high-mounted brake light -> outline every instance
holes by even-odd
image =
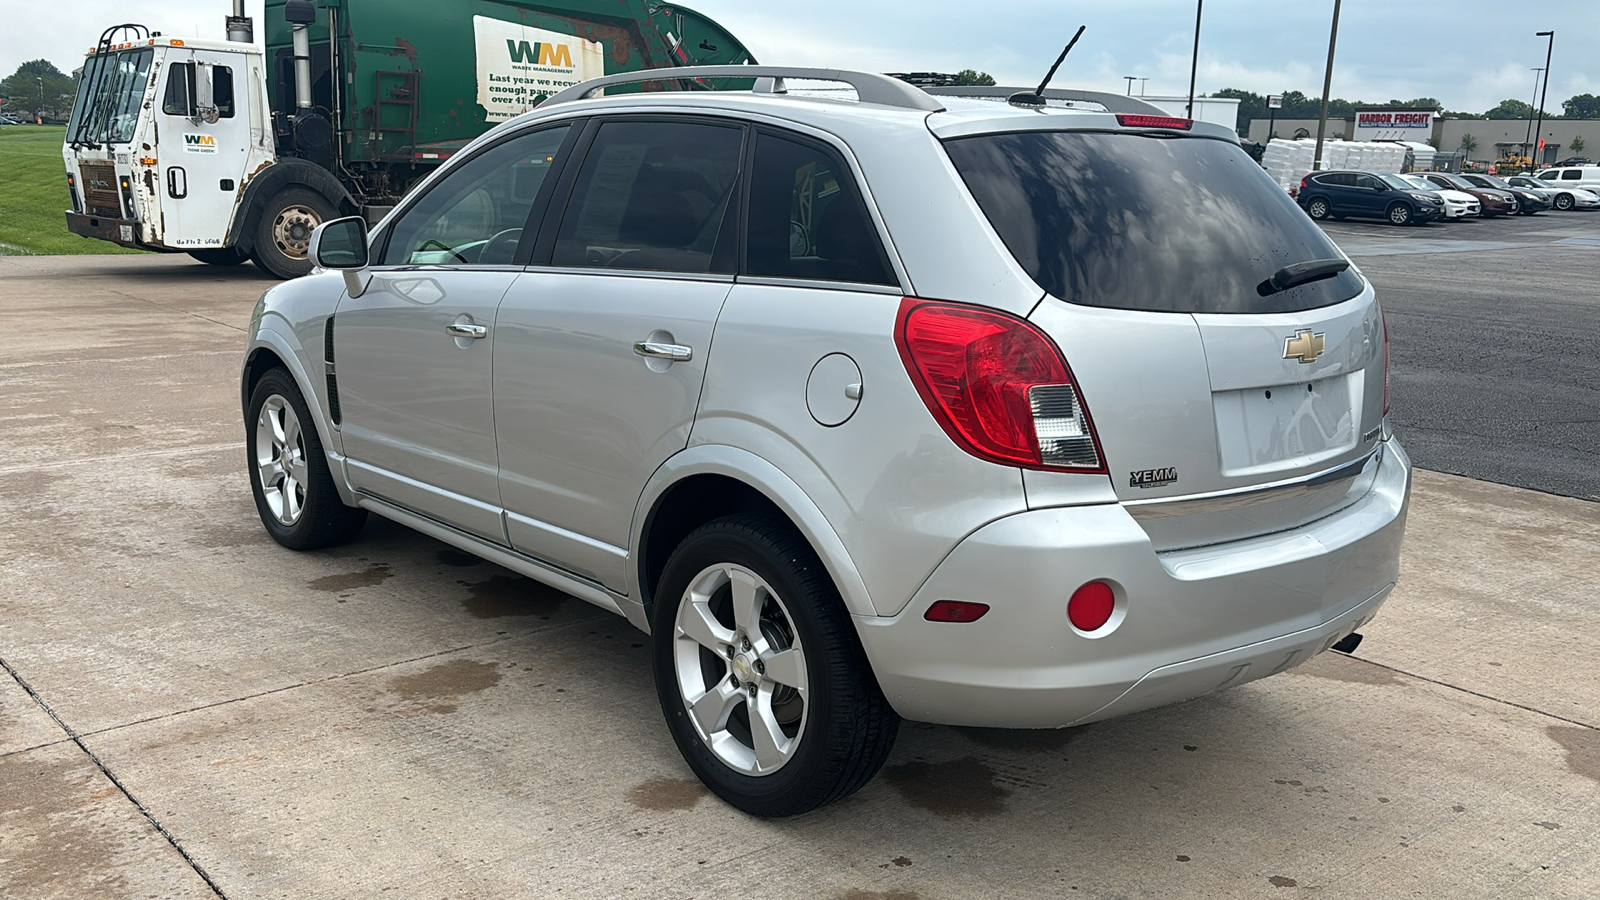
[[[1130,114],[1118,114],[1117,118],[1120,125],[1125,127],[1146,128],[1170,128],[1184,130],[1191,130],[1194,121],[1187,118]]]
[[[894,338],[909,376],[936,421],[957,445],[981,459],[1019,467],[1104,473],[1097,440],[1087,410],[1064,358],[1055,343],[1032,323],[995,310],[961,304],[926,302],[906,297],[900,309]]]

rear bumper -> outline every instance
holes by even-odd
[[[1309,659],[1372,619],[1394,586],[1409,497],[1410,463],[1397,441],[1390,440],[1373,487],[1361,500],[1323,519],[1290,531],[1191,550],[1157,553],[1136,521],[1117,504],[1034,510],[995,521],[967,538],[940,564],[900,616],[857,618],[858,631],[883,691],[899,713],[908,719],[968,726],[1046,728],[1080,724],[1191,698],[1286,670]],[[1109,581],[1118,598],[1111,624],[1091,637],[1078,632],[1066,619],[1065,602],[1078,586],[1094,578]],[[988,603],[992,609],[976,623],[928,623],[922,614],[941,598]]]

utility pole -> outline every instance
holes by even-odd
[[[1200,38],[1201,20],[1203,9],[1203,0],[1197,0],[1197,11],[1191,71],[1191,80],[1189,90],[1186,118],[1193,119],[1193,104],[1194,100]]]
[[[1534,93],[1530,107],[1538,105],[1540,81],[1540,74],[1545,69],[1533,66],[1531,70],[1535,72]],[[1533,126],[1533,120],[1530,118],[1527,124],[1528,129],[1525,135],[1524,151],[1524,155],[1532,160],[1533,154],[1531,142],[1531,130]]]
[[[1321,102],[1318,133],[1315,151],[1314,170],[1320,171],[1323,166],[1323,151],[1331,87],[1331,83],[1340,10],[1340,0],[1334,0],[1333,14],[1323,92]]]
[[[44,104],[44,90],[42,80],[42,76],[36,76],[36,80],[39,88],[39,104],[36,113],[36,120],[42,124],[42,116]]]
[[[1553,41],[1555,30],[1543,32],[1537,32],[1535,36],[1546,36],[1550,39],[1547,48],[1547,60],[1543,78],[1543,88],[1540,93],[1537,133],[1538,141],[1535,148],[1543,147],[1542,122],[1545,103],[1547,99],[1549,68],[1553,51]],[[1535,165],[1542,165],[1541,160],[1535,159]]]

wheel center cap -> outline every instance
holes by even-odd
[[[758,680],[758,673],[755,668],[753,655],[739,652],[732,660],[732,666],[736,675],[741,682],[750,682]]]

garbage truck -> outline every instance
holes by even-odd
[[[72,207],[65,212],[69,229],[77,234],[144,250],[185,253],[210,265],[236,265],[247,260],[281,279],[307,273],[310,232],[322,221],[359,213],[375,223],[414,185],[471,139],[575,83],[608,74],[653,68],[754,63],[748,49],[715,21],[680,6],[632,0],[267,0],[265,45],[255,43],[253,22],[235,0],[223,41],[176,37],[133,24],[108,27],[87,56],[62,150]],[[670,84],[680,90],[710,85]]]

